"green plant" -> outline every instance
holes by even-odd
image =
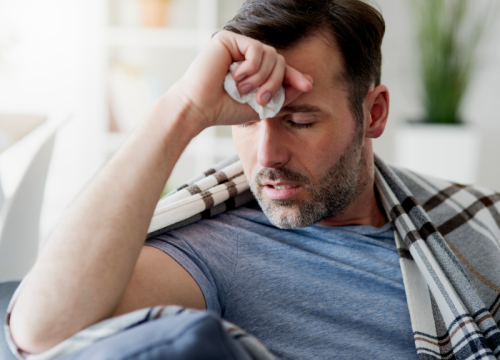
[[[413,0],[413,5],[417,32],[420,67],[420,74],[423,87],[422,99],[426,115],[425,122],[438,123],[461,123],[460,110],[463,98],[469,85],[475,68],[477,47],[483,35],[492,13],[489,2],[480,14],[476,7],[473,12],[472,4],[477,5],[477,0]]]

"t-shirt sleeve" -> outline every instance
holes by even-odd
[[[230,215],[223,214],[212,219],[202,220],[191,225],[156,236],[147,240],[145,244],[159,249],[169,255],[181,265],[192,276],[199,286],[205,298],[207,309],[221,314],[225,307],[225,296],[228,291],[237,266],[238,256],[238,247],[237,230],[231,224]]]

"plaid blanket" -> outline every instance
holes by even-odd
[[[464,186],[418,175],[409,171],[389,167],[380,160],[376,158],[376,184],[386,213],[394,228],[417,352],[420,359],[500,359],[500,334],[498,326],[500,302],[500,195],[488,189],[476,186]]]
[[[179,306],[158,306],[142,309],[97,323],[81,331],[47,351],[43,353],[35,355],[26,353],[16,347],[10,336],[10,332],[6,334],[7,340],[12,351],[19,359],[36,360],[50,360],[57,359],[62,357],[72,359],[72,355],[82,350],[99,341],[107,338],[120,332],[132,329],[139,325],[162,318],[182,317],[194,313],[201,313],[201,310],[194,310],[183,308]],[[249,358],[255,360],[277,360],[255,337],[250,335],[240,328],[231,323],[221,319],[220,321],[223,330],[242,347]],[[103,359],[121,359],[123,358],[109,353],[103,355]],[[156,359],[159,356],[153,352],[152,356]],[[141,359],[149,359],[148,355],[144,355]],[[195,338],[195,332],[189,335]],[[137,359],[136,353],[132,358]],[[77,355],[78,360],[83,356]]]
[[[376,157],[375,184],[380,196],[386,215],[393,225],[418,357],[422,360],[433,359],[500,359],[500,332],[497,324],[500,317],[500,194],[479,186],[465,186],[419,175],[407,170],[391,167]],[[160,200],[158,204],[148,232],[148,237],[217,215],[253,200],[238,157],[234,156],[210,169]],[[117,320],[111,319],[93,326],[101,329],[126,329]],[[260,350],[255,352],[254,360],[270,358],[258,342],[252,342]],[[80,333],[58,345],[73,346]],[[12,348],[20,358],[32,358],[22,356],[11,341]],[[96,336],[86,346],[100,338]],[[9,338],[8,321],[6,331]]]

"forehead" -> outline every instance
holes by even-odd
[[[287,64],[303,73],[313,77],[314,85],[312,93],[320,93],[342,85],[342,78],[344,66],[342,56],[335,41],[330,35],[318,32],[303,39],[291,48],[283,51],[279,51],[285,58]]]

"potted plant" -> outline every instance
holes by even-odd
[[[472,0],[412,0],[413,12],[415,19],[421,89],[421,96],[424,113],[422,121],[407,123],[396,132],[396,160],[397,164],[420,172],[458,182],[467,183],[475,183],[480,149],[480,133],[471,125],[465,123],[461,113],[463,100],[475,71],[476,59],[476,51],[484,32],[491,8],[485,7],[482,15],[472,9]]]

